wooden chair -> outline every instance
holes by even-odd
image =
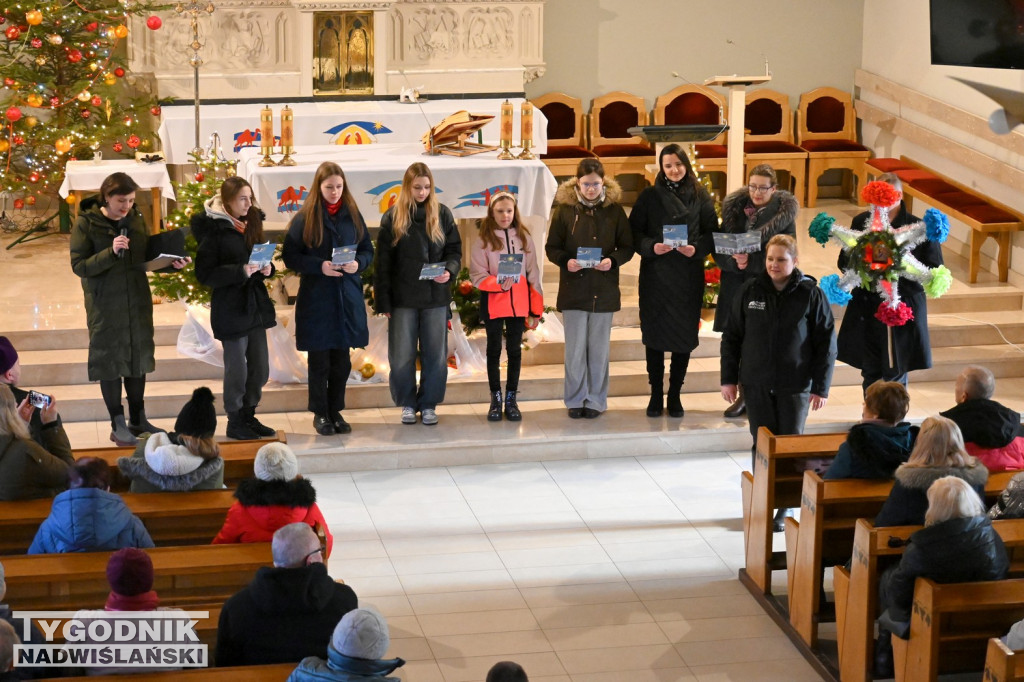
[[[993,638],[989,640],[986,654],[984,680],[988,682],[1024,682],[1024,652],[1015,651],[1006,646],[1000,638]]]
[[[654,125],[670,125],[693,124],[719,125],[728,120],[726,116],[726,101],[723,96],[703,86],[688,84],[679,86],[657,98],[653,112]],[[698,172],[721,172],[724,176],[727,172],[727,157],[726,134],[722,133],[710,142],[694,145]]]
[[[792,113],[788,95],[768,89],[759,89],[746,92],[745,117],[746,128],[744,148],[745,173],[748,178],[751,168],[759,164],[769,164],[777,171],[786,171],[791,181],[791,190],[801,206],[804,202],[804,185],[808,152],[794,143],[793,138]],[[785,188],[790,188],[788,182]]]
[[[547,120],[548,152],[539,156],[554,176],[574,176],[579,161],[584,158],[596,158],[595,154],[588,149],[586,125],[587,118],[583,112],[581,100],[563,93],[551,92],[532,99],[531,103],[543,113]]]
[[[647,125],[648,119],[644,99],[623,91],[616,91],[593,99],[588,117],[590,134],[590,150],[600,158],[608,176],[614,177],[624,174],[634,174],[645,175],[645,167],[656,160],[653,147],[640,138],[629,134],[627,128]]]
[[[859,191],[866,182],[866,161],[872,154],[871,150],[857,142],[855,113],[850,94],[834,88],[821,87],[801,95],[797,113],[797,144],[808,152],[807,197],[807,207],[815,207],[818,191],[817,183],[821,175],[832,169],[850,170],[850,175],[857,180],[856,189],[844,174],[843,189],[845,196],[851,196],[855,189],[858,193],[855,197],[860,204]]]

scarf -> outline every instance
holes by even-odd
[[[584,207],[588,209],[593,209],[601,205],[605,201],[607,189],[606,187],[602,187],[602,191],[598,198],[592,201],[586,199],[580,191],[578,185],[574,188],[579,203]]]
[[[334,216],[338,214],[343,204],[343,200],[339,199],[336,203],[332,204],[328,203],[324,200],[324,206],[330,216]]]
[[[346,672],[356,675],[371,677],[384,677],[405,664],[405,660],[401,658],[374,660],[355,658],[339,653],[331,644],[328,660],[328,667],[332,669]]]
[[[245,221],[241,220],[229,215],[234,229],[241,234],[244,234],[247,224]]]
[[[111,591],[105,604],[104,609],[108,611],[149,611],[156,610],[159,604],[159,599],[156,592],[152,590],[135,596],[127,596]]]

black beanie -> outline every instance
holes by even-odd
[[[217,424],[217,418],[214,406],[214,395],[208,387],[199,387],[193,391],[191,400],[184,405],[178,415],[174,427],[175,432],[184,435],[202,438],[213,437]]]

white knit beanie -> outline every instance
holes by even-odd
[[[296,478],[299,472],[297,458],[287,444],[279,442],[273,442],[262,446],[258,451],[254,463],[254,473],[257,478],[264,481],[278,480],[290,481]]]

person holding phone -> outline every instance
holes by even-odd
[[[348,434],[352,429],[342,415],[345,405],[346,386],[351,370],[350,350],[354,347],[365,347],[369,341],[367,318],[360,273],[371,264],[374,252],[372,242],[342,169],[335,162],[324,162],[317,169],[308,195],[299,211],[290,221],[283,248],[283,259],[286,266],[300,275],[300,284],[295,306],[296,344],[299,350],[308,352],[308,408],[314,415],[314,428],[319,435]]]
[[[0,501],[6,501],[52,497],[67,487],[67,468],[75,462],[67,435],[57,416],[57,404],[52,399],[47,407],[38,409],[29,404],[26,397],[20,404],[16,402],[10,386],[0,383]],[[32,439],[29,430],[29,419],[34,411],[38,413],[42,426],[40,433],[43,443],[38,443]]]
[[[452,297],[450,283],[457,276],[461,267],[462,243],[451,209],[437,201],[433,176],[427,165],[418,161],[407,168],[396,203],[382,217],[378,236],[374,276],[374,300],[376,312],[389,317],[388,334],[389,384],[394,405],[402,408],[401,420],[402,424],[415,424],[418,411],[424,425],[437,425],[436,406],[443,401],[446,389],[448,348],[447,335]],[[416,382],[417,349],[422,367],[419,387]],[[428,277],[432,265],[441,264],[440,274]]]
[[[81,280],[84,295],[89,335],[88,376],[90,381],[99,381],[104,401],[111,419],[110,440],[119,445],[137,445],[137,435],[161,431],[146,419],[144,398],[147,374],[155,370],[153,311],[152,296],[145,267],[148,230],[142,215],[134,205],[138,184],[126,173],[116,172],[104,178],[98,196],[82,200],[78,218],[71,232],[70,253],[72,270]],[[129,420],[126,424],[122,402],[122,381],[128,402]],[[173,268],[180,269],[192,261],[186,257],[172,262]]]
[[[0,336],[0,384],[6,384],[10,389],[18,406],[19,411],[24,410],[32,412],[28,420],[31,439],[41,446],[46,447],[42,433],[44,426],[42,419],[42,410],[50,406],[53,400],[52,396],[48,396],[37,392],[20,388],[17,385],[21,377],[21,369],[19,356],[12,342],[6,336]],[[59,413],[54,421],[49,422],[47,428],[52,428],[52,424],[61,424]]]
[[[255,415],[265,385],[269,378],[269,360],[266,330],[277,325],[274,307],[264,282],[276,272],[272,262],[263,265],[249,263],[254,245],[263,242],[263,211],[254,202],[252,187],[244,178],[234,176],[225,179],[216,195],[205,202],[203,212],[191,216],[191,229],[198,243],[195,269],[197,281],[212,289],[210,318],[214,337],[222,342],[224,363],[223,397],[228,419],[226,434],[231,439],[249,440],[271,437],[277,432],[260,422]]]

